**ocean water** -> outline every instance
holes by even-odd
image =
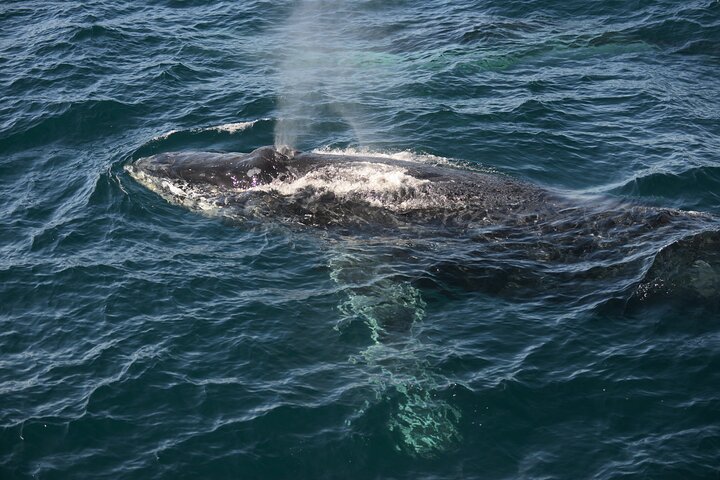
[[[720,479],[720,146],[720,2],[532,0],[244,1],[158,0],[139,2],[8,0],[0,4],[0,448],[0,479],[71,479],[224,478],[527,479]],[[272,220],[236,222],[173,205],[137,183],[123,168],[138,158],[169,151],[245,152],[273,143],[307,151],[371,155],[501,175],[538,186],[610,214],[541,229],[418,228],[341,230]],[[647,207],[646,228],[621,230],[630,212]]]

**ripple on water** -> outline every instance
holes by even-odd
[[[718,243],[714,217],[690,213],[663,230],[669,207],[718,213],[718,2],[437,1],[427,2],[232,2],[178,1],[86,3],[72,0],[58,3],[11,2],[0,8],[0,218],[0,478],[10,478],[551,478],[715,478],[720,449],[718,325]],[[191,150],[245,152],[274,142],[278,128],[296,127],[297,149],[338,155],[378,155],[394,160],[504,174],[574,193],[569,199],[613,214],[516,230],[473,225],[450,234],[434,228],[365,234],[259,222],[238,225],[190,213],[143,190],[121,168],[135,159],[161,152]],[[654,229],[631,228],[632,241],[613,242],[587,234],[626,228],[633,211],[624,201],[659,206],[658,214],[643,216]],[[551,234],[551,227],[570,229],[577,235]],[[345,187],[362,189],[362,175]]]

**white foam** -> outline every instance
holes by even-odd
[[[325,147],[321,147],[312,151],[313,153],[320,154],[367,157],[384,158],[404,161],[417,163],[440,164],[452,164],[451,160],[447,158],[430,154],[420,154],[407,150],[396,152],[391,152],[375,151],[368,148],[351,148],[337,149]]]
[[[398,212],[433,207],[447,206],[448,201],[445,197],[432,193],[425,188],[431,181],[414,177],[401,167],[367,162],[358,162],[358,164],[338,166],[329,165],[322,167],[299,178],[289,181],[275,180],[268,184],[252,187],[249,191],[268,192],[290,197],[303,192],[310,192],[319,197],[330,192],[340,201],[346,200],[363,201],[370,205]]]
[[[497,169],[473,162],[464,161],[430,154],[422,154],[407,150],[397,152],[387,151],[378,151],[367,148],[355,148],[335,149],[326,147],[322,147],[311,151],[312,153],[321,154],[345,156],[366,157],[383,158],[408,162],[413,163],[419,163],[467,170],[487,174],[498,174]]]
[[[208,127],[202,130],[212,130],[220,132],[234,133],[245,130],[253,126],[258,120],[246,122],[229,123],[221,125],[216,126]]]
[[[398,191],[402,188],[416,188],[429,182],[409,175],[405,169],[389,165],[378,164],[367,162],[359,162],[351,166],[345,165],[341,167],[330,165],[322,167],[290,182],[285,182],[276,180],[268,184],[253,187],[254,190],[263,191],[275,191],[284,195],[291,195],[309,187],[322,191],[331,192],[340,196],[352,194],[384,193]]]
[[[266,117],[252,121],[229,123],[205,127],[201,127],[188,130],[189,133],[198,133],[208,131],[226,132],[232,134],[243,131],[255,125],[259,121],[268,120]],[[152,141],[164,140],[177,133],[182,132],[176,128],[162,134],[153,137]]]
[[[160,135],[158,135],[152,138],[152,141],[157,141],[166,139],[172,135],[178,132],[178,130],[174,129]]]

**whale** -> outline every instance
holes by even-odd
[[[490,239],[515,233],[551,237],[554,243],[575,243],[586,250],[593,242],[604,249],[624,237],[663,227],[713,222],[710,216],[702,213],[629,204],[606,198],[567,195],[498,173],[491,173],[447,162],[415,161],[383,156],[305,152],[266,146],[248,153],[186,152],[166,152],[138,159],[124,166],[128,173],[139,183],[171,203],[238,221],[271,218],[289,223],[324,227],[391,228],[401,231],[405,226],[434,228],[434,234],[444,230],[455,236],[460,230]]]
[[[691,282],[679,272],[684,265],[699,272],[698,290],[706,297],[720,298],[720,236],[717,218],[710,214],[637,204],[621,199],[581,195],[548,189],[530,182],[444,160],[426,161],[368,154],[344,154],[321,152],[306,152],[265,146],[248,153],[183,151],[161,153],[132,161],[124,166],[131,177],[172,204],[235,222],[272,222],[292,226],[320,228],[334,235],[357,238],[379,238],[447,245],[446,257],[452,257],[451,245],[474,244],[475,254],[461,260],[440,258],[426,268],[470,289],[498,292],[519,284],[524,292],[548,290],[548,271],[557,277],[570,275],[580,282],[605,275],[619,275],[630,267],[655,276],[642,281],[666,285],[676,283],[683,296]]]

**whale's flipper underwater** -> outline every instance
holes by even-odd
[[[375,373],[379,396],[389,397],[393,413],[387,423],[399,449],[415,456],[431,456],[461,440],[459,422],[462,414],[447,397],[448,382],[433,372],[428,358],[441,354],[419,334],[433,300],[473,292],[507,301],[531,302],[539,299],[550,305],[579,304],[628,311],[659,301],[682,302],[720,310],[720,223],[710,214],[632,205],[616,200],[565,195],[502,175],[485,173],[453,165],[375,156],[305,153],[264,147],[247,154],[196,152],[163,153],[139,159],[124,167],[135,180],[169,202],[236,222],[255,222],[318,228],[327,233],[330,274],[345,296],[338,328],[355,318],[368,328],[371,344],[356,360]]]

